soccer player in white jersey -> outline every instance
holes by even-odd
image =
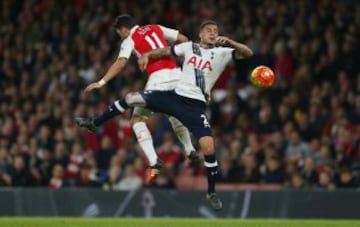
[[[118,57],[108,70],[106,74],[99,81],[92,83],[86,87],[85,91],[89,92],[95,89],[99,89],[122,71],[128,60],[133,52],[138,56],[157,48],[168,47],[167,41],[181,43],[187,41],[187,37],[175,30],[159,25],[145,25],[141,26],[137,25],[132,17],[128,15],[120,15],[115,19],[114,27],[117,33],[123,40],[120,49]],[[172,56],[168,56],[160,59],[152,59],[146,67],[146,70],[149,78],[146,85],[145,89],[168,90],[173,90],[180,77],[181,71]],[[135,107],[131,121],[133,129],[140,145],[147,157],[150,163],[151,169],[147,183],[151,183],[158,174],[158,169],[161,168],[161,162],[158,158],[153,145],[153,140],[145,122],[148,117],[151,116],[152,112],[142,107]],[[173,117],[168,118],[176,135],[184,146],[188,158],[193,162],[199,162],[198,156],[191,142],[189,131],[180,121]],[[90,131],[96,131],[96,127],[103,123],[102,119],[82,118],[76,118],[76,123],[80,126],[87,125]],[[110,107],[109,110],[116,109],[116,103],[114,108]]]
[[[252,50],[245,45],[237,42],[229,38],[218,35],[218,25],[213,21],[205,21],[200,27],[199,37],[200,43],[187,42],[170,47],[158,49],[145,54],[139,59],[139,64],[141,69],[145,69],[149,61],[172,55],[184,57],[183,68],[183,74],[176,86],[174,91],[163,91],[149,90],[141,92],[136,92],[127,94],[124,99],[116,101],[117,105],[117,110],[119,114],[123,112],[131,106],[143,106],[157,112],[165,113],[174,116],[182,122],[192,133],[198,140],[201,149],[204,154],[204,165],[207,171],[208,187],[206,198],[214,210],[218,210],[222,208],[222,203],[215,191],[215,186],[218,164],[215,156],[214,145],[214,140],[212,136],[211,128],[205,113],[206,109],[206,104],[209,99],[211,89],[219,77],[226,66],[234,58],[244,58],[252,56]],[[107,112],[98,117],[106,120]]]

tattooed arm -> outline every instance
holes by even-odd
[[[151,58],[156,60],[166,56],[170,56],[171,55],[171,51],[170,47],[165,47],[167,48],[161,48],[153,50],[145,54],[146,55],[150,58]]]
[[[156,49],[144,54],[140,57],[139,56],[138,63],[139,67],[141,71],[144,71],[146,68],[148,63],[148,59],[150,58],[155,59],[159,59],[166,56],[170,56],[171,55],[171,51],[170,47],[165,47],[167,48],[162,48]]]
[[[253,51],[247,46],[238,42],[235,41],[227,37],[223,36],[218,36],[217,39],[217,43],[221,45],[229,46],[235,49],[235,56],[240,59],[243,58],[247,58],[252,56],[253,55]]]

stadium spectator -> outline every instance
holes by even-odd
[[[68,184],[65,177],[65,171],[63,166],[59,164],[55,164],[52,171],[52,176],[49,183],[49,188],[54,189],[59,189],[68,186]]]
[[[85,161],[82,165],[79,173],[76,178],[76,186],[78,186],[97,187],[101,185],[99,174],[100,174],[99,168],[98,170],[96,159],[92,156],[94,155],[88,155],[85,160]]]
[[[285,152],[285,158],[287,159],[298,160],[302,160],[309,156],[310,155],[310,151],[308,145],[303,141],[302,141],[298,131],[293,131],[290,136],[290,139]]]
[[[217,180],[217,182],[235,182],[239,181],[239,171],[237,167],[233,165],[233,164],[229,156],[225,154],[220,157],[220,163],[218,171]]]
[[[133,190],[140,189],[142,186],[142,180],[136,173],[135,169],[133,165],[127,165],[125,171],[125,175],[120,181],[118,184],[116,189],[121,190]]]
[[[239,178],[237,181],[238,182],[249,183],[255,183],[260,181],[261,177],[258,167],[258,165],[256,157],[254,154],[243,154],[241,158],[241,161],[240,170],[238,170]]]
[[[348,189],[355,188],[359,185],[355,182],[355,180],[350,169],[345,167],[339,171],[339,181],[337,185],[338,188],[343,189]]]
[[[282,166],[279,158],[274,156],[270,157],[265,160],[265,169],[263,175],[263,182],[268,183],[284,183],[285,181],[285,173]]]
[[[319,180],[317,185],[316,186],[317,189],[322,190],[326,190],[330,191],[335,190],[336,187],[334,183],[332,182],[331,175],[330,173],[326,171],[321,171],[319,175]]]
[[[121,177],[121,169],[119,165],[113,164],[112,164],[109,170],[108,177],[104,183],[102,187],[105,190],[119,190],[119,184]]]
[[[315,168],[314,160],[310,157],[308,157],[307,159],[306,157],[303,167],[303,171],[302,169],[304,176],[305,180],[311,184],[314,184],[318,182],[318,173],[316,169]],[[319,168],[318,170],[320,173],[323,169],[323,166],[320,170]]]
[[[287,188],[292,189],[301,190],[308,189],[308,185],[306,181],[302,175],[298,173],[295,173],[291,176],[290,181],[291,179],[290,183],[287,184]]]

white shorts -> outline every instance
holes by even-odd
[[[157,71],[153,73],[152,73],[147,82],[144,90],[158,90],[165,91],[174,90],[176,85],[179,80],[181,75],[181,71],[178,67],[174,69],[165,69]],[[133,116],[134,115],[140,116],[146,119],[150,117],[153,113],[152,111],[143,107],[135,107],[133,112]]]

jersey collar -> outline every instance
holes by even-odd
[[[130,35],[132,35],[139,26],[140,25],[137,25],[133,26],[130,30]]]
[[[199,47],[205,50],[213,49],[217,47],[214,45],[213,47],[205,48],[200,45],[200,43],[196,43]]]

